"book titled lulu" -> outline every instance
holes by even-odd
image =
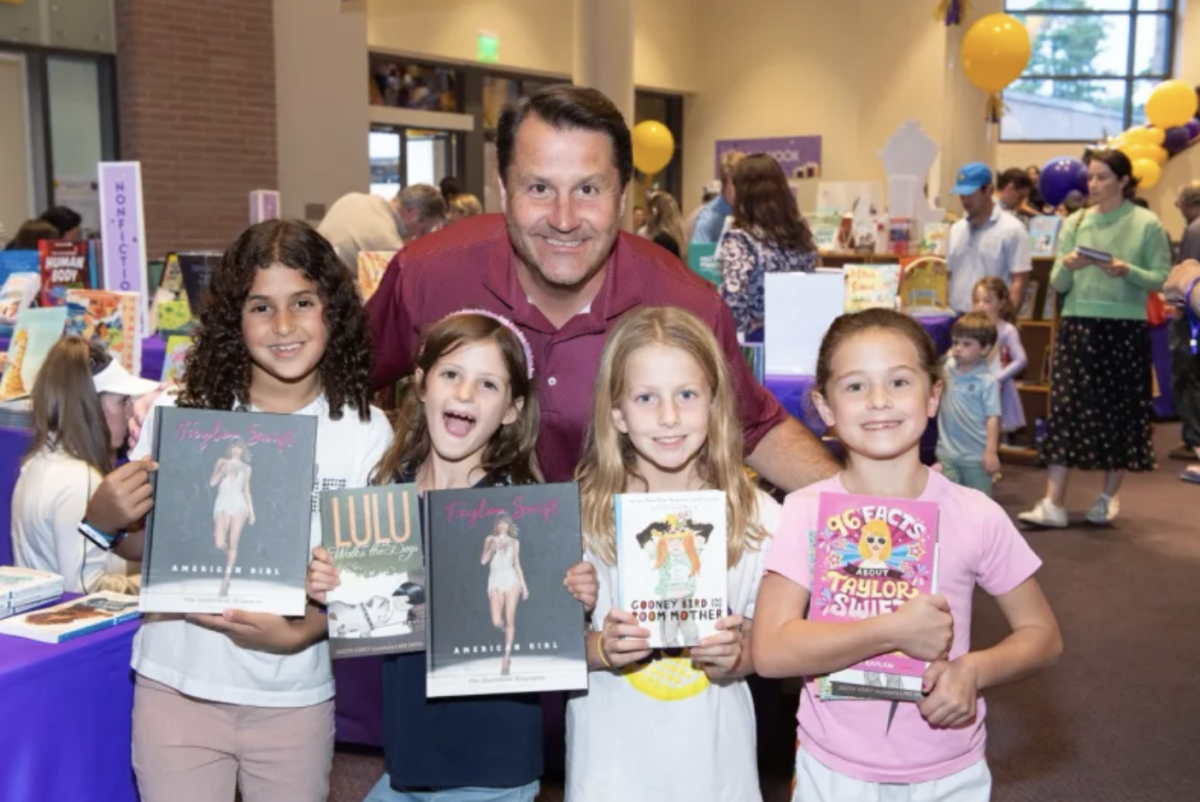
[[[833,622],[861,620],[892,612],[915,596],[936,593],[938,558],[938,505],[929,502],[829,493],[821,495],[813,552],[812,591],[809,616],[811,620]],[[822,699],[856,698],[919,702],[922,697],[921,680],[928,663],[898,652],[876,656],[817,680]]]
[[[321,501],[323,542],[339,571],[339,586],[327,594],[327,614],[332,658],[352,657],[424,650],[425,639],[426,586],[417,489],[412,483],[322,492]]]
[[[724,491],[699,491],[695,492],[628,494],[614,496],[618,578],[618,606],[636,616],[640,625],[650,631],[649,645],[654,648],[696,647],[702,639],[716,632],[716,623],[727,614],[727,503]]]
[[[139,616],[137,597],[110,592],[98,592],[45,608],[6,619],[0,620],[0,634],[9,635],[49,643],[59,643],[132,620]]]
[[[160,467],[153,473],[154,507],[148,519],[140,599],[142,612],[185,613],[218,613],[231,608],[289,616],[304,615],[306,599],[304,587],[313,523],[313,487],[317,420],[311,416],[190,409],[163,406],[155,409],[154,458]]]
[[[583,558],[578,486],[571,483],[436,491],[425,494],[426,547],[429,602],[427,622],[427,697],[436,697],[586,689],[587,681],[584,610],[563,585],[567,570]]]

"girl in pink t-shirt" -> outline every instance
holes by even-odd
[[[838,318],[827,333],[820,349],[813,400],[826,425],[835,426],[848,456],[848,468],[839,475],[789,495],[767,561],[751,637],[753,664],[764,677],[807,677],[799,712],[795,802],[853,802],[884,799],[972,802],[990,799],[991,779],[984,756],[985,739],[983,689],[1019,678],[1052,664],[1063,649],[1057,622],[1033,574],[1041,564],[1001,508],[981,493],[951,483],[919,462],[919,443],[929,418],[936,415],[940,393],[934,347],[923,329],[909,317],[889,310],[871,310]],[[822,491],[930,501],[939,505],[939,594],[918,596],[891,613],[848,624],[806,621],[811,584],[810,536],[817,526],[818,501]],[[894,650],[931,663],[922,680],[925,696],[918,704],[866,700],[821,701],[815,678]],[[995,597],[1013,631],[1001,644],[972,652],[969,641],[972,595],[976,584]]]

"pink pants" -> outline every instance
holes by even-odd
[[[302,708],[270,708],[217,703],[186,696],[167,686],[138,675],[133,716],[133,762],[142,802],[233,802],[236,788],[240,788],[243,802],[326,802],[334,743],[334,705],[332,700]]]

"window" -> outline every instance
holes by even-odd
[[[1144,105],[1155,85],[1171,77],[1174,54],[1177,0],[1006,0],[1006,11],[1021,20],[1030,32],[1033,54],[1024,76],[1003,93],[1007,111],[1001,122],[1001,139],[1009,141],[1095,141],[1145,122]]]

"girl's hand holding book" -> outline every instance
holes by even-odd
[[[645,628],[638,626],[636,617],[630,612],[612,608],[606,617],[604,627],[600,635],[599,646],[602,658],[611,669],[619,669],[629,664],[643,660],[650,656],[651,652],[648,642],[650,632]]]
[[[945,596],[934,594],[917,596],[904,604],[892,614],[895,618],[895,638],[897,649],[912,658],[926,661],[943,660],[949,653],[953,637],[953,621]]]
[[[153,506],[153,493],[148,474],[159,467],[149,456],[139,460],[132,461],[115,469],[106,476],[91,497],[84,516],[90,524],[105,532],[116,532],[126,529],[146,516]]]
[[[1084,256],[1077,251],[1073,251],[1063,259],[1063,265],[1070,270],[1079,270],[1092,264],[1092,260]]]
[[[308,567],[306,575],[305,588],[307,596],[322,605],[326,604],[326,595],[328,591],[336,588],[340,582],[337,569],[334,565],[331,554],[322,546],[315,546],[312,552],[313,558]]]
[[[226,635],[241,648],[277,654],[293,654],[303,650],[312,642],[305,631],[305,618],[289,619],[275,614],[251,612],[240,610],[227,610],[220,615],[190,614],[184,617],[189,622]]]
[[[954,661],[937,660],[928,667],[921,682],[927,697],[917,704],[921,714],[932,727],[955,728],[969,725],[975,718],[978,693],[978,676],[972,664],[966,659],[969,655]]]
[[[595,608],[599,587],[595,566],[585,560],[569,568],[563,583],[574,598],[581,602],[589,613]]]
[[[717,622],[718,633],[702,639],[700,647],[693,647],[690,651],[691,659],[701,666],[710,680],[717,681],[726,678],[733,673],[740,660],[745,645],[742,632],[743,617],[739,615],[730,615]]]

